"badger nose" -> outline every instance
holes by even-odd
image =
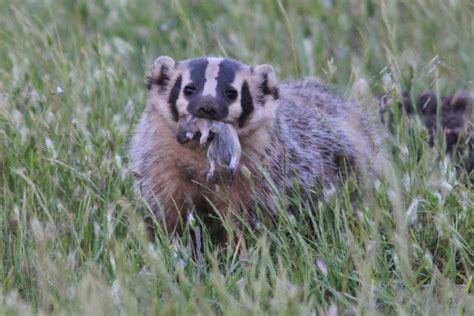
[[[206,95],[206,96],[197,97],[191,100],[186,110],[192,115],[200,118],[219,121],[226,117],[228,114],[228,110],[225,105],[220,102],[215,97]]]
[[[217,104],[211,100],[205,100],[198,106],[196,112],[196,116],[203,118],[210,119],[216,119],[218,115],[218,113]]]

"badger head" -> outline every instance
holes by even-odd
[[[150,105],[160,113],[170,125],[176,125],[180,118],[186,115],[191,115],[201,118],[225,122],[233,125],[241,135],[261,126],[263,122],[271,117],[275,107],[274,100],[278,99],[278,92],[274,70],[270,65],[262,65],[251,67],[234,60],[227,58],[198,57],[178,62],[167,56],[162,56],[155,60],[147,85]]]

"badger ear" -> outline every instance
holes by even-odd
[[[267,64],[263,64],[252,68],[251,70],[256,79],[257,84],[260,91],[265,95],[271,95],[274,99],[278,99],[278,94],[277,81],[275,73],[273,67]]]
[[[160,87],[165,87],[170,80],[175,67],[176,63],[171,57],[165,56],[160,56],[154,61],[151,72],[151,76],[147,78],[147,87],[150,91],[153,85],[157,85]]]
[[[454,112],[463,113],[464,113],[466,109],[470,104],[471,100],[469,95],[466,91],[460,90],[456,92],[456,93],[452,98],[451,103],[451,107]]]

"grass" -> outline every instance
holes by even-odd
[[[142,216],[147,206],[133,193],[131,176],[127,166],[126,146],[145,102],[144,77],[155,57],[166,54],[178,59],[199,55],[227,55],[251,64],[268,63],[274,65],[280,78],[318,75],[335,86],[345,95],[367,102],[371,95],[408,89],[416,93],[431,87],[438,94],[452,94],[458,88],[474,90],[474,3],[470,1],[341,1],[157,1],[24,1],[0,0],[0,255],[0,314],[304,314],[474,314],[473,274],[474,242],[474,197],[472,184],[464,181],[463,173],[443,154],[442,141],[432,150],[426,143],[426,132],[419,120],[396,116],[391,139],[397,182],[375,184],[375,201],[355,205],[348,200],[354,185],[348,182],[340,192],[318,203],[310,214],[297,197],[281,196],[281,215],[276,222],[263,225],[257,230],[241,229],[239,242],[221,250],[207,240],[204,246],[204,266],[194,265],[188,238],[172,239],[160,230],[155,240],[149,239]],[[289,198],[304,217],[287,215],[284,210]]]

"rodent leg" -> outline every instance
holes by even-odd
[[[208,183],[210,181],[214,178],[215,173],[216,165],[214,160],[210,160],[210,168],[207,174],[207,179]]]
[[[204,146],[207,142],[209,134],[209,129],[204,129],[201,131],[200,144],[202,146]]]
[[[233,156],[231,159],[229,166],[230,170],[230,186],[231,186],[233,182],[237,171],[239,160],[237,156]]]
[[[206,120],[205,122],[203,122],[202,126],[200,129],[201,135],[200,140],[200,144],[201,146],[205,146],[208,140],[209,136],[211,130],[210,125]]]

